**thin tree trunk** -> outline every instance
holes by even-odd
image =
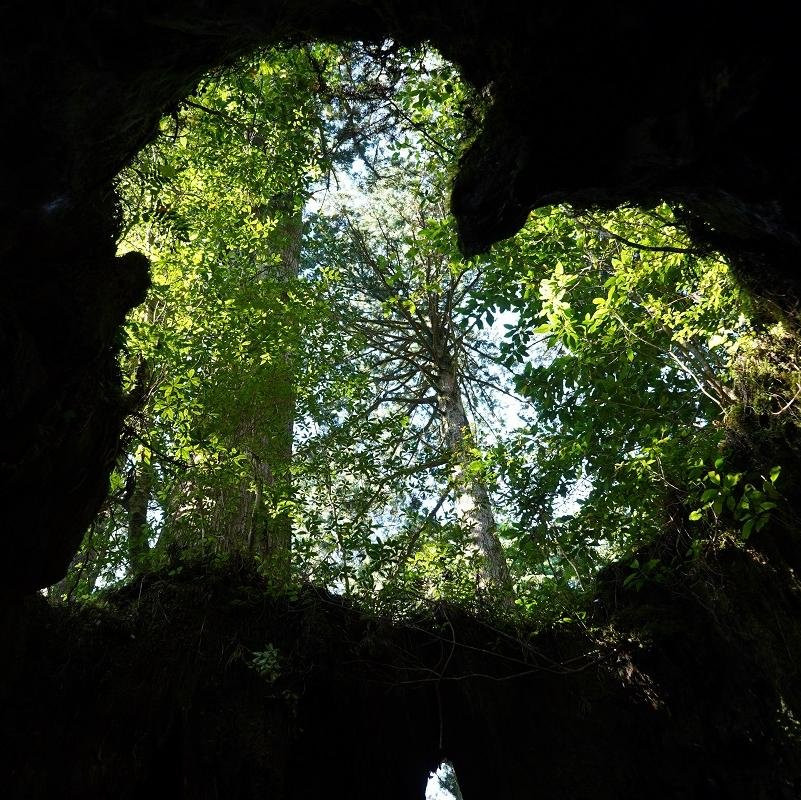
[[[135,575],[145,571],[148,562],[150,550],[149,539],[150,532],[147,517],[152,481],[152,475],[150,465],[143,460],[138,460],[134,466],[133,480],[134,484],[128,502],[128,549],[129,575]]]
[[[47,592],[47,596],[50,601],[69,603],[76,583],[80,576],[87,554],[80,548],[73,557],[71,561],[66,574],[62,579],[48,588]]]
[[[86,580],[86,594],[88,595],[94,592],[107,555],[106,539],[103,544],[97,547],[93,546],[87,551],[84,563],[87,571]],[[68,601],[71,597],[71,592],[68,596]]]
[[[483,587],[502,592],[507,599],[512,597],[513,589],[507,563],[499,537],[489,494],[483,477],[470,473],[469,465],[474,460],[475,440],[470,428],[457,378],[451,365],[447,364],[439,371],[437,388],[444,447],[454,462],[452,480],[456,495],[456,514],[458,520],[468,534],[471,544],[480,556],[480,567],[479,582]]]
[[[50,587],[47,596],[59,602],[70,603],[82,578],[85,580],[85,594],[90,595],[95,589],[103,564],[105,553],[97,549],[93,543],[93,536],[91,536],[85,550],[79,550],[73,557],[66,575],[57,583]],[[95,529],[94,521],[89,531],[94,535]]]

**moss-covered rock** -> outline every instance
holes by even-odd
[[[421,798],[428,773],[446,756],[454,763],[465,797],[526,800],[532,796],[578,798],[793,798],[801,789],[801,700],[797,671],[801,658],[801,588],[794,576],[763,563],[755,553],[735,548],[724,551],[703,572],[692,570],[671,584],[632,590],[603,583],[604,610],[591,628],[574,624],[542,632],[515,628],[440,605],[411,623],[367,616],[342,599],[307,588],[292,598],[272,596],[259,576],[245,566],[186,565],[146,576],[81,608],[51,607],[42,599],[28,602],[7,619],[2,635],[9,654],[0,673],[2,779],[7,796],[34,798],[59,794],[87,798],[161,796],[204,798]]]

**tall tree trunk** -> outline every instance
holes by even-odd
[[[251,424],[256,446],[253,453],[254,475],[256,490],[248,500],[247,549],[260,555],[265,573],[281,585],[288,582],[291,575],[291,555],[292,521],[288,511],[276,509],[277,502],[291,499],[291,468],[293,449],[296,396],[295,356],[291,351],[276,354],[271,373],[258,394],[258,408],[254,408],[254,418]],[[289,303],[289,285],[298,277],[302,242],[302,209],[295,206],[294,198],[280,197],[275,200],[268,212],[278,215],[278,224],[270,239],[281,254],[278,267],[270,267],[287,286],[282,298]],[[269,274],[266,268],[262,277],[265,281]]]
[[[465,410],[461,391],[453,365],[446,361],[440,368],[437,380],[438,405],[440,411],[443,443],[447,452],[453,459],[452,481],[456,495],[456,512],[458,521],[467,532],[471,543],[480,556],[479,582],[482,587],[502,592],[505,598],[512,598],[513,589],[507,563],[499,537],[489,494],[484,478],[480,475],[472,474],[469,468],[476,445]]]

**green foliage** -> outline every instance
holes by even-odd
[[[499,310],[513,309],[518,315],[502,348],[508,365],[517,365],[517,390],[531,401],[533,422],[506,446],[502,456],[510,489],[519,503],[521,529],[539,529],[542,539],[555,538],[556,555],[565,561],[578,542],[573,577],[588,576],[602,562],[622,555],[654,537],[670,519],[688,491],[688,463],[714,456],[723,439],[723,429],[715,422],[734,400],[732,361],[750,329],[748,300],[733,282],[723,261],[694,251],[666,206],[649,211],[622,209],[610,214],[577,216],[562,208],[535,213],[523,232],[497,250],[492,301]]]
[[[273,644],[267,643],[262,651],[253,651],[251,666],[265,682],[272,684],[280,677],[281,671],[281,660],[279,651]]]
[[[626,576],[623,582],[623,586],[638,591],[648,582],[662,580],[664,573],[664,569],[659,558],[652,558],[642,563],[636,558],[630,561],[629,566],[631,570],[630,574]]]
[[[162,124],[162,136],[121,179],[121,190],[129,205],[126,245],[145,250],[153,264],[153,288],[145,306],[133,314],[128,326],[126,347],[132,385],[137,364],[148,365],[147,402],[131,429],[145,458],[154,459],[159,480],[153,490],[165,535],[158,538],[163,550],[169,538],[185,548],[242,548],[245,523],[262,507],[269,520],[291,514],[290,477],[281,442],[295,409],[315,402],[324,361],[320,355],[333,349],[319,323],[327,315],[312,285],[287,261],[309,185],[329,167],[319,145],[319,103],[311,89],[316,78],[302,52],[288,50],[205,79],[194,96]]]
[[[743,482],[743,473],[726,471],[724,458],[716,459],[715,468],[707,471],[702,461],[690,469],[690,476],[695,476],[699,506],[690,512],[689,519],[695,523],[705,519],[714,526],[726,521],[727,517],[732,520],[742,540],[747,540],[753,532],[758,532],[768,524],[772,513],[778,506],[782,498],[775,485],[781,473],[781,466],[774,466],[767,477],[763,479],[760,488],[749,482]]]
[[[494,602],[481,588],[481,558],[458,510],[466,487],[481,487],[492,508],[494,531],[513,583],[518,609],[546,620],[577,620],[598,569],[622,557],[630,566],[624,585],[634,591],[669,575],[659,556],[633,556],[668,527],[689,526],[698,534],[688,556],[701,553],[700,540],[733,529],[745,541],[777,515],[779,459],[767,451],[754,466],[732,456],[732,430],[749,441],[768,426],[783,442],[801,423],[795,400],[801,392],[795,333],[786,326],[757,326],[755,309],[717,254],[697,251],[680,226],[680,211],[666,206],[595,213],[559,207],[535,211],[522,231],[480,258],[462,259],[446,202],[450,180],[486,97],[475,97],[452,67],[427,50],[409,51],[389,41],[377,46],[317,44],[262,54],[203,79],[196,92],[162,121],[159,136],[118,179],[126,228],[121,248],[143,250],[154,264],[149,300],[128,319],[122,365],[127,390],[139,405],[127,421],[124,454],[112,476],[108,501],[85,540],[61,597],[80,598],[129,571],[135,488],[146,489],[147,562],[154,567],[197,554],[251,553],[278,588],[306,579],[382,607],[409,611],[422,601]],[[454,377],[466,421],[448,441],[442,377]],[[271,682],[278,674],[278,657],[268,648],[254,655],[253,666]],[[270,545],[283,536],[292,559],[292,575],[270,559]]]

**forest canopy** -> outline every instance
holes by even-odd
[[[307,581],[396,615],[444,599],[548,621],[574,617],[603,567],[624,559],[629,589],[660,580],[675,561],[696,559],[723,537],[743,543],[780,512],[781,462],[772,455],[742,457],[753,425],[794,426],[800,377],[786,325],[739,287],[724,259],[688,237],[686,211],[665,205],[610,210],[555,207],[534,211],[520,233],[479,256],[463,258],[448,205],[449,181],[492,96],[474,91],[431,49],[410,50],[388,43],[317,44],[268,51],[212,73],[161,121],[157,137],[118,178],[124,228],[119,251],[138,250],[151,259],[153,283],[146,302],[128,316],[120,360],[130,414],[106,502],[89,529],[66,578],[49,591],[58,600],[86,599],[106,586],[156,568],[178,569],[188,558],[253,558],[279,592]],[[681,532],[671,553],[646,551],[667,527]]]

